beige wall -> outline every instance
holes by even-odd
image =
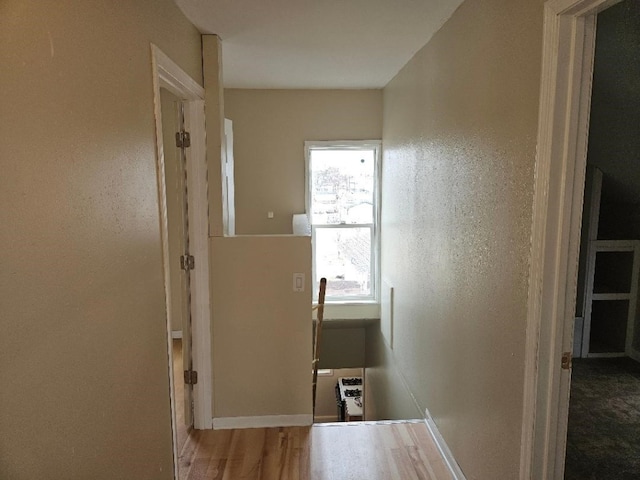
[[[361,325],[349,327],[342,325],[345,321],[334,321],[328,320],[323,322],[321,338],[319,368],[325,369],[334,368],[340,368],[365,367],[365,327]],[[313,327],[315,333],[315,321]]]
[[[73,479],[171,479],[172,463],[164,293],[160,243],[150,51],[152,41],[201,83],[200,36],[170,0],[114,2],[104,0],[55,3],[26,0],[0,1],[0,171],[0,428],[0,479],[58,478]]]
[[[212,268],[213,348],[214,418],[284,415],[312,415],[311,382],[312,337],[310,316],[311,306],[310,276],[311,272],[311,237],[293,236],[239,236],[235,237],[211,237],[210,243],[213,254]],[[293,273],[305,273],[305,292],[293,292]]]
[[[367,398],[367,407],[365,411],[365,420],[397,420],[423,418],[425,414],[424,409],[419,406],[408,387],[402,373],[394,360],[392,352],[385,343],[378,323],[366,327],[366,359],[365,380],[365,394]]]
[[[304,140],[346,140],[379,139],[382,133],[382,94],[380,90],[260,90],[226,89],[224,104],[225,118],[233,119],[236,199],[236,233],[241,234],[283,234],[292,233],[292,214],[305,212],[305,173]],[[274,211],[274,219],[267,219],[267,211]]]
[[[469,479],[509,479],[518,477],[521,432],[528,263],[542,40],[542,0],[468,0],[384,89],[382,237],[382,270],[384,279],[394,288],[394,349],[386,361],[396,363],[421,411],[428,408],[454,455]]]

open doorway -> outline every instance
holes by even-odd
[[[314,423],[324,423],[358,421],[364,420],[365,396],[363,368],[339,368],[337,369],[320,369],[318,372]]]
[[[633,0],[625,0],[598,13],[591,103],[584,210],[577,293],[576,314],[566,450],[565,479],[604,478],[634,478],[640,470],[640,333],[637,303],[640,257],[640,4]]]
[[[366,352],[366,327],[369,323],[361,320],[329,320],[322,323],[321,342],[315,393],[314,423],[351,422],[370,420],[367,416],[367,394],[365,382]]]
[[[161,88],[162,139],[164,158],[164,169],[167,221],[168,253],[169,260],[168,269],[170,296],[167,306],[167,322],[170,327],[173,357],[170,372],[173,388],[173,402],[175,406],[175,440],[178,459],[178,464],[190,430],[193,428],[193,385],[185,384],[185,380],[192,381],[182,373],[193,370],[193,362],[191,354],[191,278],[188,259],[190,255],[189,234],[189,211],[186,160],[186,143],[182,136],[185,131],[184,120],[184,102],[166,88]]]
[[[545,3],[544,43],[534,203],[528,316],[521,468],[521,478],[564,478],[565,455],[571,372],[571,357],[575,319],[576,296],[587,151],[597,15],[620,0],[551,0]]]
[[[198,429],[212,428],[212,394],[209,275],[207,174],[204,119],[204,89],[155,46],[151,44],[152,74],[153,74],[160,232],[162,240],[162,258],[165,282],[168,370],[170,382],[169,395],[173,436],[174,477],[179,478],[178,448],[186,439],[186,427],[192,426]],[[178,395],[184,398],[183,409],[179,404]]]

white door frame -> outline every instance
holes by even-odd
[[[571,352],[572,344],[583,197],[585,178],[591,88],[595,47],[596,14],[621,0],[548,0],[544,7],[543,55],[534,193],[532,236],[525,358],[525,375],[521,453],[520,479],[563,479],[570,381],[570,370],[560,368],[563,352]]]
[[[185,128],[191,133],[191,147],[185,152],[188,170],[189,234],[191,252],[195,258],[195,268],[191,273],[193,281],[191,294],[192,338],[193,367],[198,373],[198,381],[193,390],[194,412],[194,429],[212,429],[212,381],[210,315],[208,225],[207,175],[204,102],[204,89],[198,84],[156,46],[151,44],[156,140],[157,178],[158,184],[161,234],[165,280],[165,293],[167,305],[167,346],[170,365],[172,369],[172,348],[171,327],[169,319],[170,305],[170,289],[167,208],[165,185],[165,172],[160,93],[160,88],[165,88],[184,101]],[[175,400],[173,396],[173,379],[171,375],[171,396],[172,424],[174,439],[174,464],[177,469]]]

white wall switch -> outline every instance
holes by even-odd
[[[268,211],[267,214],[267,218],[272,219],[274,218],[274,212],[272,211]]]
[[[296,292],[304,292],[304,289],[305,277],[304,273],[294,273],[293,276],[293,291]]]

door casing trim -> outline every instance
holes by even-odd
[[[595,30],[597,13],[621,0],[548,0],[544,6],[543,50],[533,210],[525,354],[525,372],[520,472],[520,479],[563,479],[570,380],[570,371],[561,369],[562,352],[572,350],[573,327],[587,147],[593,61],[595,50]]]
[[[191,292],[192,340],[193,367],[198,373],[198,383],[193,387],[194,417],[194,429],[211,429],[213,404],[212,379],[210,313],[208,223],[207,173],[204,102],[204,89],[156,46],[151,43],[151,56],[153,83],[156,138],[156,152],[161,241],[163,254],[164,282],[167,311],[167,348],[170,368],[172,368],[172,332],[168,314],[171,310],[170,293],[167,205],[165,185],[165,170],[160,93],[160,88],[165,88],[184,101],[185,128],[191,133],[191,146],[187,151],[186,159],[190,175],[188,175],[189,227],[190,249],[196,260],[196,266],[192,272],[193,284]],[[171,417],[173,436],[174,476],[178,479],[178,461],[176,420],[173,375],[170,375]]]

